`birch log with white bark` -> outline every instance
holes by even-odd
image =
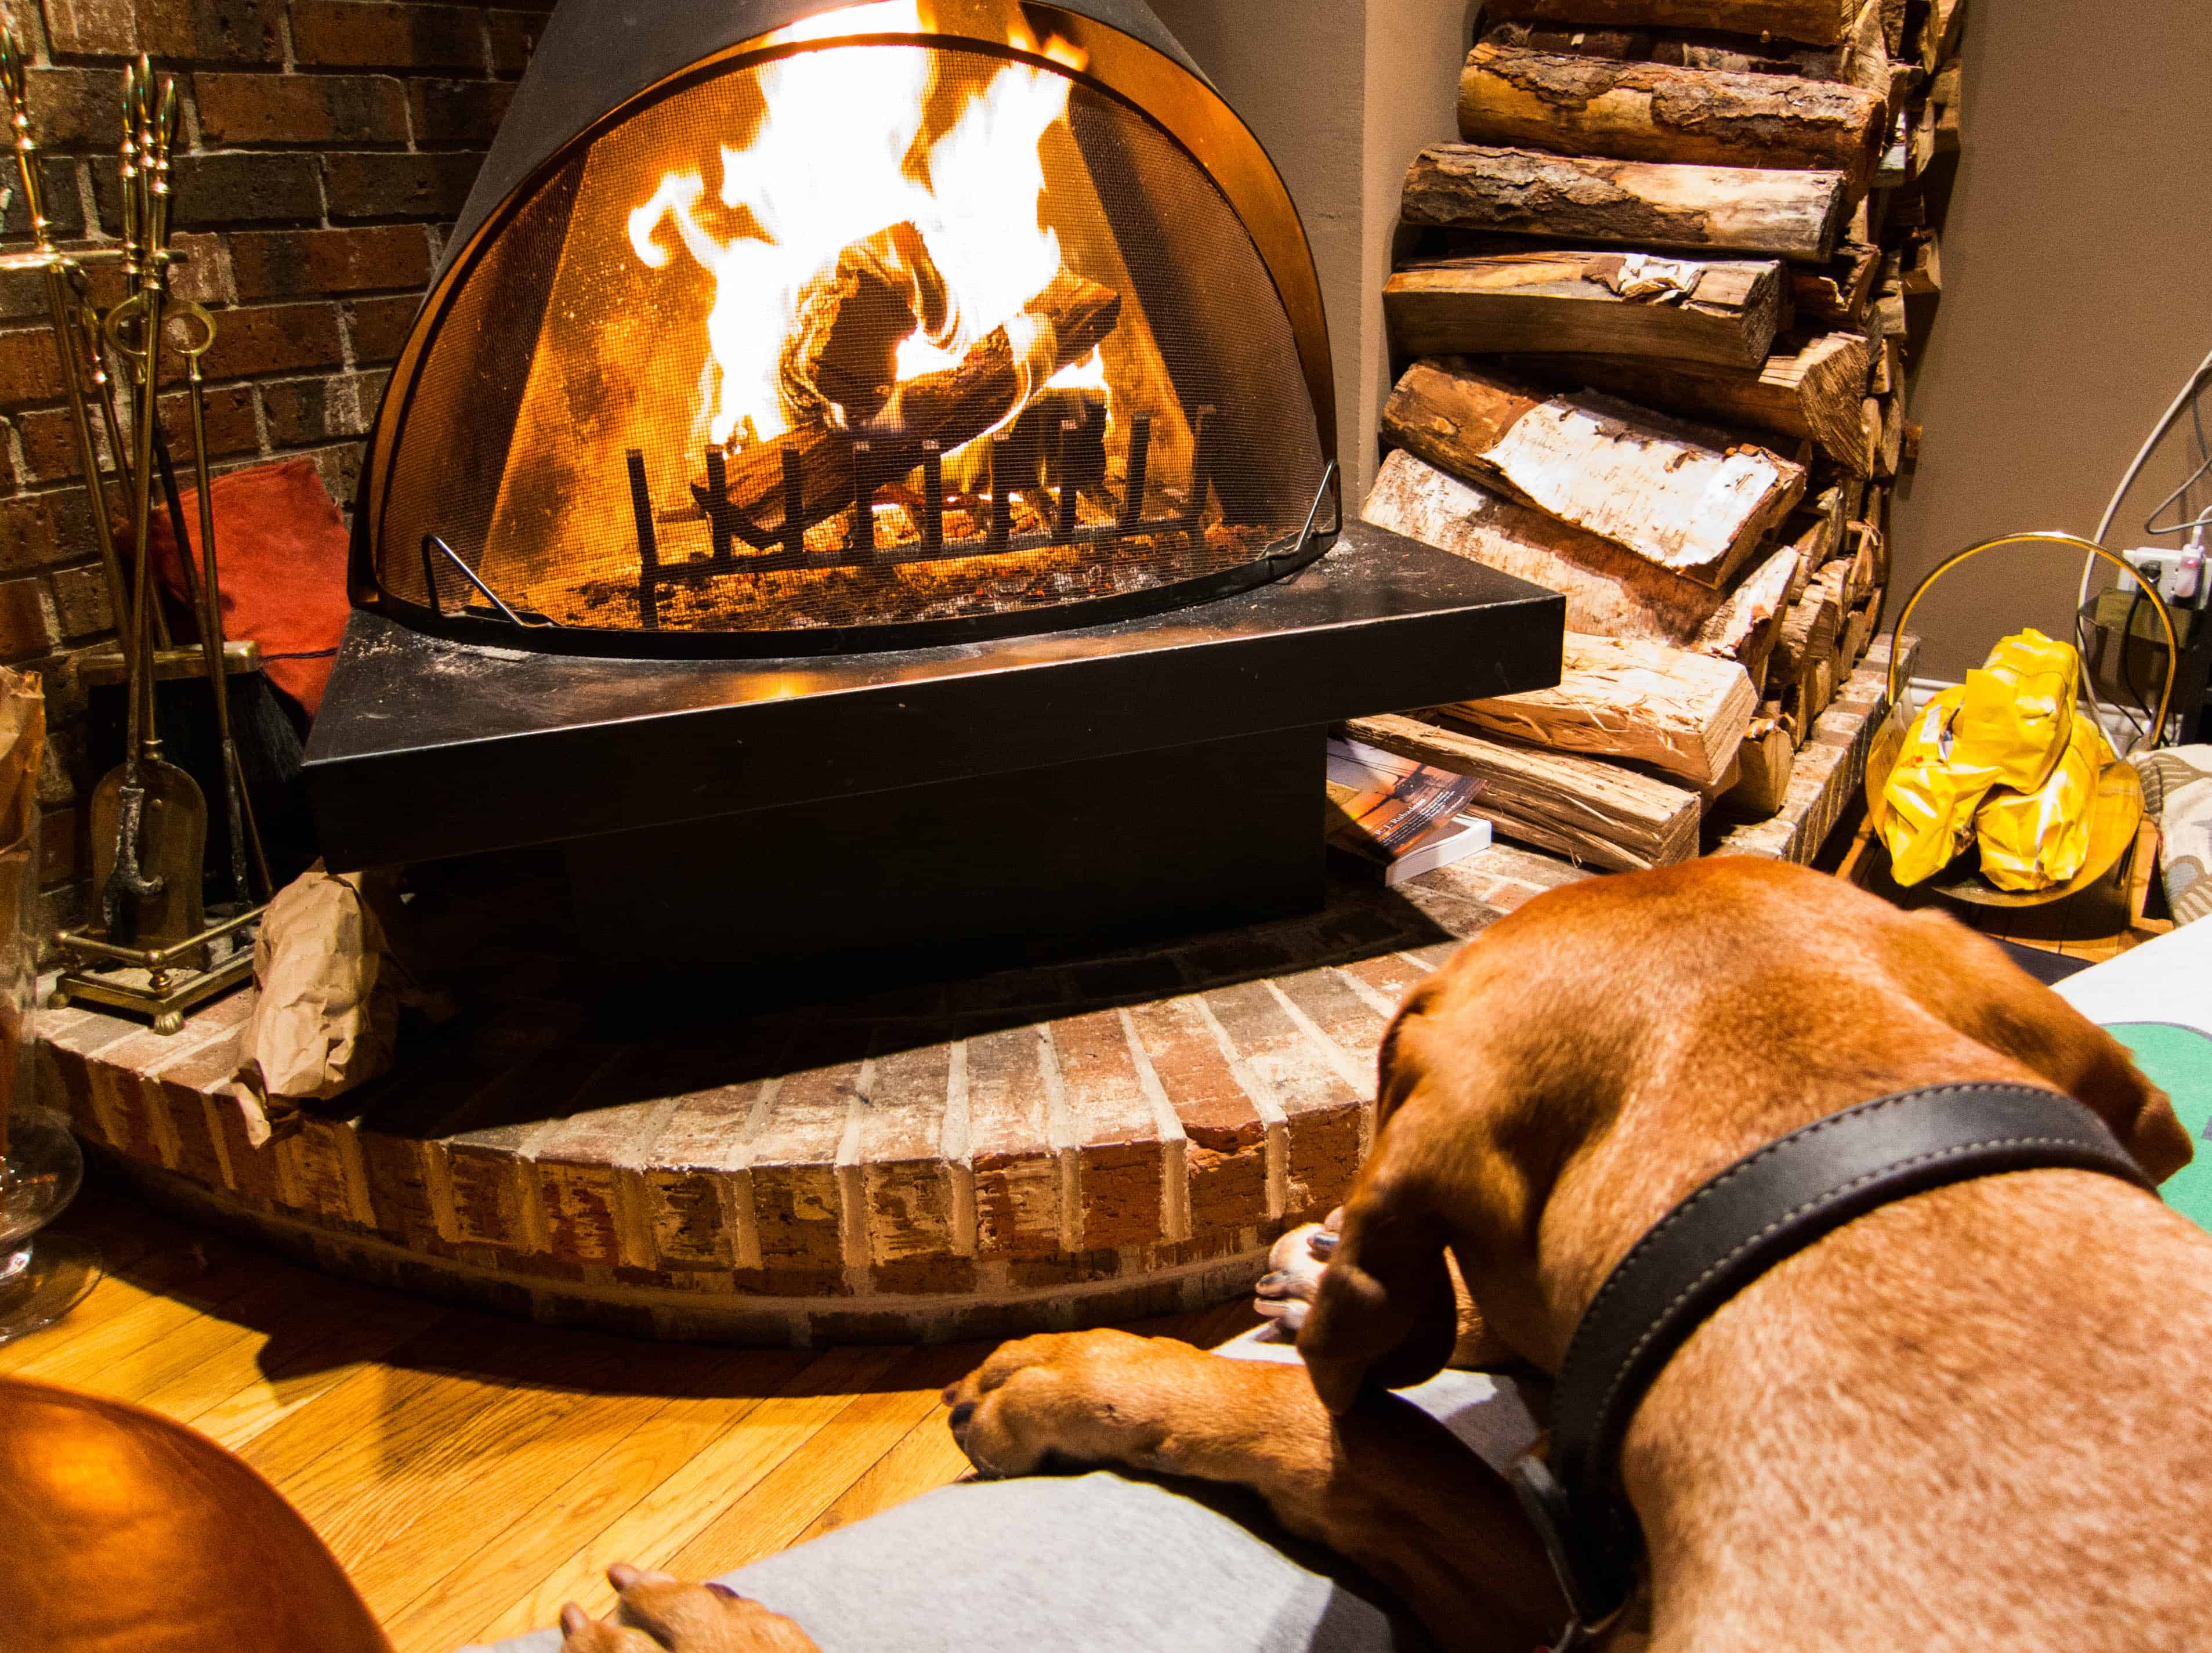
[[[1474,776],[1485,783],[1470,811],[1492,820],[1498,834],[1609,870],[1634,872],[1694,859],[1702,811],[1698,793],[1616,764],[1513,744],[1468,732],[1395,715],[1355,720],[1345,726],[1356,740],[1452,772]]]
[[[1786,314],[1784,265],[1773,261],[1704,261],[1669,259],[1638,253],[1563,251],[1454,258],[1419,264],[1397,271],[1384,288],[1384,308],[1393,348],[1403,356],[1520,351],[1575,351],[1673,358],[1743,367],[1763,363]]]
[[[1872,346],[1856,334],[1832,333],[1771,356],[1760,367],[1734,368],[1693,362],[1663,362],[1574,354],[1516,357],[1505,364],[1510,369],[1539,374],[1548,382],[1573,385],[1703,420],[1764,434],[1811,441],[1855,475],[1871,476],[1875,459],[1864,416],[1864,402],[1872,366]]]
[[[1833,45],[1846,40],[1858,9],[1858,0],[1491,0],[1486,9],[1492,18],[1562,22],[1626,28],[1654,27],[1713,30],[1758,36],[1771,35],[1816,46]]]
[[[1639,556],[1432,465],[1402,447],[1386,457],[1362,512],[1366,521],[1565,595],[1567,629],[1684,646],[1698,637],[1729,599],[1716,590],[1656,566]]]
[[[1780,620],[1802,558],[1794,547],[1783,547],[1758,565],[1738,586],[1734,593],[1701,630],[1693,645],[1698,653],[1736,662],[1756,678],[1762,677],[1779,633]]]
[[[1758,447],[1729,445],[1721,433],[1696,430],[1606,397],[1530,395],[1457,357],[1418,362],[1399,382],[1383,412],[1385,439],[1443,468],[1482,482],[1571,525],[1620,544],[1664,569],[1721,588],[1802,496],[1807,481],[1804,468]]]
[[[1841,173],[1854,198],[1868,187],[1886,140],[1886,99],[1856,87],[1778,75],[1744,74],[1647,62],[1625,63],[1485,43],[1475,46],[1462,71],[1458,110],[1460,135],[1470,142],[1632,161]]]
[[[1725,773],[1757,708],[1757,697],[1747,671],[1736,663],[1648,641],[1571,634],[1564,641],[1561,682],[1553,688],[1505,696],[1454,703],[1441,709],[1480,728],[1547,750],[1644,763],[1702,790],[1716,786]]]
[[[1832,257],[1849,210],[1844,179],[1840,173],[1681,165],[1564,156],[1518,149],[1462,143],[1434,145],[1415,159],[1406,180],[1401,212],[1407,223],[1500,231],[1607,244],[1759,253],[1818,264]]]

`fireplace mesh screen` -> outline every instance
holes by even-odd
[[[695,79],[568,151],[476,252],[416,361],[373,530],[374,574],[386,593],[444,616],[514,614],[585,631],[734,634],[884,628],[1019,614],[1042,628],[1103,599],[1218,588],[1295,545],[1323,486],[1324,459],[1288,317],[1237,213],[1188,152],[1128,105],[1035,60],[960,46],[879,43],[827,46]]]

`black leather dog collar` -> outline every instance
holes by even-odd
[[[2142,1170],[2091,1110],[2058,1092],[2006,1084],[1962,1084],[1914,1091],[1874,1100],[1814,1122],[1754,1152],[1706,1182],[1647,1232],[1610,1274],[1578,1323],[1559,1376],[1549,1465],[1532,1455],[1516,1469],[1516,1488],[1544,1540],[1578,1626],[1599,1626],[1627,1601],[1642,1538],[1618,1483],[1618,1452],[1636,1408],[1666,1364],[1705,1319],[1771,1267],[1868,1211],[1937,1187],[2004,1172],[2063,1167],[2103,1172],[2152,1189]]]

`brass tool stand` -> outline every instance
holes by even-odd
[[[222,639],[200,360],[214,339],[216,321],[197,304],[167,302],[167,270],[181,259],[167,247],[167,154],[176,127],[176,94],[166,77],[158,88],[144,58],[126,74],[125,93],[125,249],[70,256],[53,247],[41,207],[21,52],[12,34],[0,29],[0,89],[8,100],[12,137],[36,243],[32,252],[8,255],[4,264],[43,273],[64,392],[101,557],[123,638],[107,669],[125,684],[131,708],[131,787],[140,759],[158,768],[160,740],[151,726],[155,681],[191,672],[206,677],[214,696],[228,817],[228,855],[234,899],[223,914],[198,912],[197,865],[171,875],[193,878],[190,922],[129,942],[109,939],[106,919],[59,933],[55,941],[67,963],[49,1001],[56,1008],[79,1000],[150,1017],[157,1034],[178,1032],[186,1011],[251,977],[252,927],[265,910],[270,883],[228,719],[228,675],[258,665],[258,648]],[[174,648],[149,575],[149,511],[162,329],[168,319],[183,325],[199,505],[202,566],[193,581],[189,544],[179,543],[202,642],[191,649]],[[135,568],[128,582],[115,544],[92,428],[95,416],[105,429],[116,480],[136,507]],[[110,878],[105,906],[161,891],[162,878],[143,881],[137,867],[136,799],[128,804],[115,860],[128,876]],[[132,289],[104,317],[93,304],[82,265],[122,257]],[[102,348],[104,338],[131,377],[136,441],[127,442]]]

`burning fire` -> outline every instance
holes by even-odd
[[[927,46],[880,44],[830,46],[769,64],[758,78],[767,112],[744,148],[721,147],[713,206],[699,170],[670,169],[627,219],[630,248],[648,268],[665,269],[680,248],[713,277],[714,298],[705,323],[708,347],[690,442],[744,449],[811,422],[842,428],[876,415],[906,382],[957,367],[978,343],[1005,328],[1020,373],[1020,392],[1001,425],[1015,417],[1041,386],[1107,390],[1099,351],[1056,372],[1051,328],[1027,307],[1064,269],[1058,234],[1042,222],[1045,137],[1067,114],[1072,82],[1055,71],[1015,61],[1004,65],[933,140],[925,131],[935,53]],[[858,294],[911,329],[896,339],[884,383],[814,371],[827,307]],[[769,38],[775,42],[923,31],[918,0],[888,0],[811,17]],[[1015,47],[1077,70],[1084,54],[1063,41],[1018,39]]]

